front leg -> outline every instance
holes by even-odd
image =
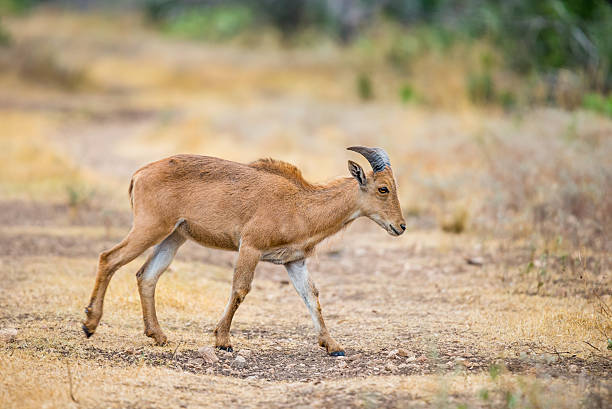
[[[237,309],[250,290],[255,268],[262,254],[257,250],[244,244],[240,248],[238,258],[235,266],[233,278],[231,295],[222,317],[214,331],[216,339],[215,343],[217,348],[223,349],[231,352],[233,350],[230,341],[230,328],[233,317]]]
[[[324,347],[329,355],[334,356],[344,356],[345,354],[343,347],[331,337],[326,327],[324,322],[318,297],[318,291],[314,283],[310,278],[306,265],[305,260],[300,260],[284,264],[289,276],[296,290],[303,300],[311,315],[316,331],[318,331],[318,341],[320,346]]]

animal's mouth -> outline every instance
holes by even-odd
[[[391,235],[395,237],[399,236],[403,233],[405,229],[398,229],[390,223],[384,221],[380,216],[376,215],[371,215],[370,218],[371,219],[384,229]]]
[[[403,232],[404,231],[399,231],[391,224],[389,224],[389,229],[390,229],[389,233],[394,236],[400,236]]]

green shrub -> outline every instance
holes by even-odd
[[[363,101],[374,99],[374,94],[372,82],[370,76],[366,74],[361,74],[357,77],[356,86],[358,95]]]
[[[414,57],[423,52],[444,52],[455,43],[481,38],[495,44],[499,53],[505,57],[504,65],[521,74],[537,73],[546,78],[551,87],[550,94],[555,94],[558,81],[554,81],[562,70],[569,70],[585,78],[584,88],[607,92],[612,89],[612,5],[606,0],[549,0],[533,1],[521,0],[486,2],[479,0],[376,0],[345,2],[329,0],[230,0],[223,2],[212,0],[145,0],[144,7],[149,18],[171,33],[193,38],[216,40],[230,38],[257,23],[277,28],[284,38],[309,30],[328,34],[344,43],[356,38],[359,33],[368,36],[369,28],[385,20],[399,28],[386,55],[388,60],[396,69],[407,70]],[[486,101],[496,100],[489,70],[470,79],[474,99]],[[41,0],[0,0],[0,8],[22,8]],[[514,105],[514,98],[506,92],[498,102],[507,107]]]
[[[612,87],[612,75],[610,64],[612,60],[612,7],[604,0],[544,0],[535,2],[523,1],[510,1],[491,3],[484,7],[475,8],[474,18],[466,18],[465,24],[474,36],[487,36],[497,43],[512,67],[521,72],[528,72],[534,70],[554,73],[561,68],[580,69],[588,74],[594,87]]]
[[[594,93],[590,93],[585,95],[582,102],[582,106],[586,109],[590,110],[612,117],[612,94],[607,97],[600,94]]]
[[[515,94],[513,92],[506,90],[500,92],[497,96],[498,101],[502,107],[508,110],[515,108],[515,107],[517,103]]]
[[[0,0],[0,14],[9,14],[22,13],[26,11],[34,5],[38,1],[34,0]]]
[[[6,31],[2,25],[1,19],[0,21],[0,46],[6,46],[10,44],[11,40],[10,34]]]
[[[170,33],[178,36],[196,39],[219,41],[229,39],[236,36],[250,27],[253,21],[253,15],[249,8],[242,6],[220,6],[216,7],[205,7],[191,8],[183,11],[168,20],[164,25],[165,30]]]
[[[403,34],[394,37],[386,56],[387,61],[395,68],[400,69],[405,69],[418,54],[422,52],[423,46],[416,35],[409,35]]]
[[[408,84],[405,84],[401,87],[400,92],[400,98],[403,103],[415,102],[416,98],[416,94],[412,86]]]
[[[490,73],[486,72],[485,73],[475,74],[469,74],[467,81],[467,87],[469,96],[471,101],[477,104],[484,104],[494,102],[495,98],[494,82]]]

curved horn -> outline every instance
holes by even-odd
[[[387,167],[391,167],[390,161],[388,156],[384,149],[380,148],[372,148],[360,146],[353,146],[346,149],[349,150],[354,151],[362,155],[367,159],[375,173],[382,171]]]

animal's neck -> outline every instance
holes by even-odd
[[[304,209],[310,237],[317,237],[321,240],[335,233],[361,215],[359,208],[358,197],[359,189],[357,181],[353,178],[345,178],[331,182],[307,193],[307,199],[306,203],[310,203]]]

